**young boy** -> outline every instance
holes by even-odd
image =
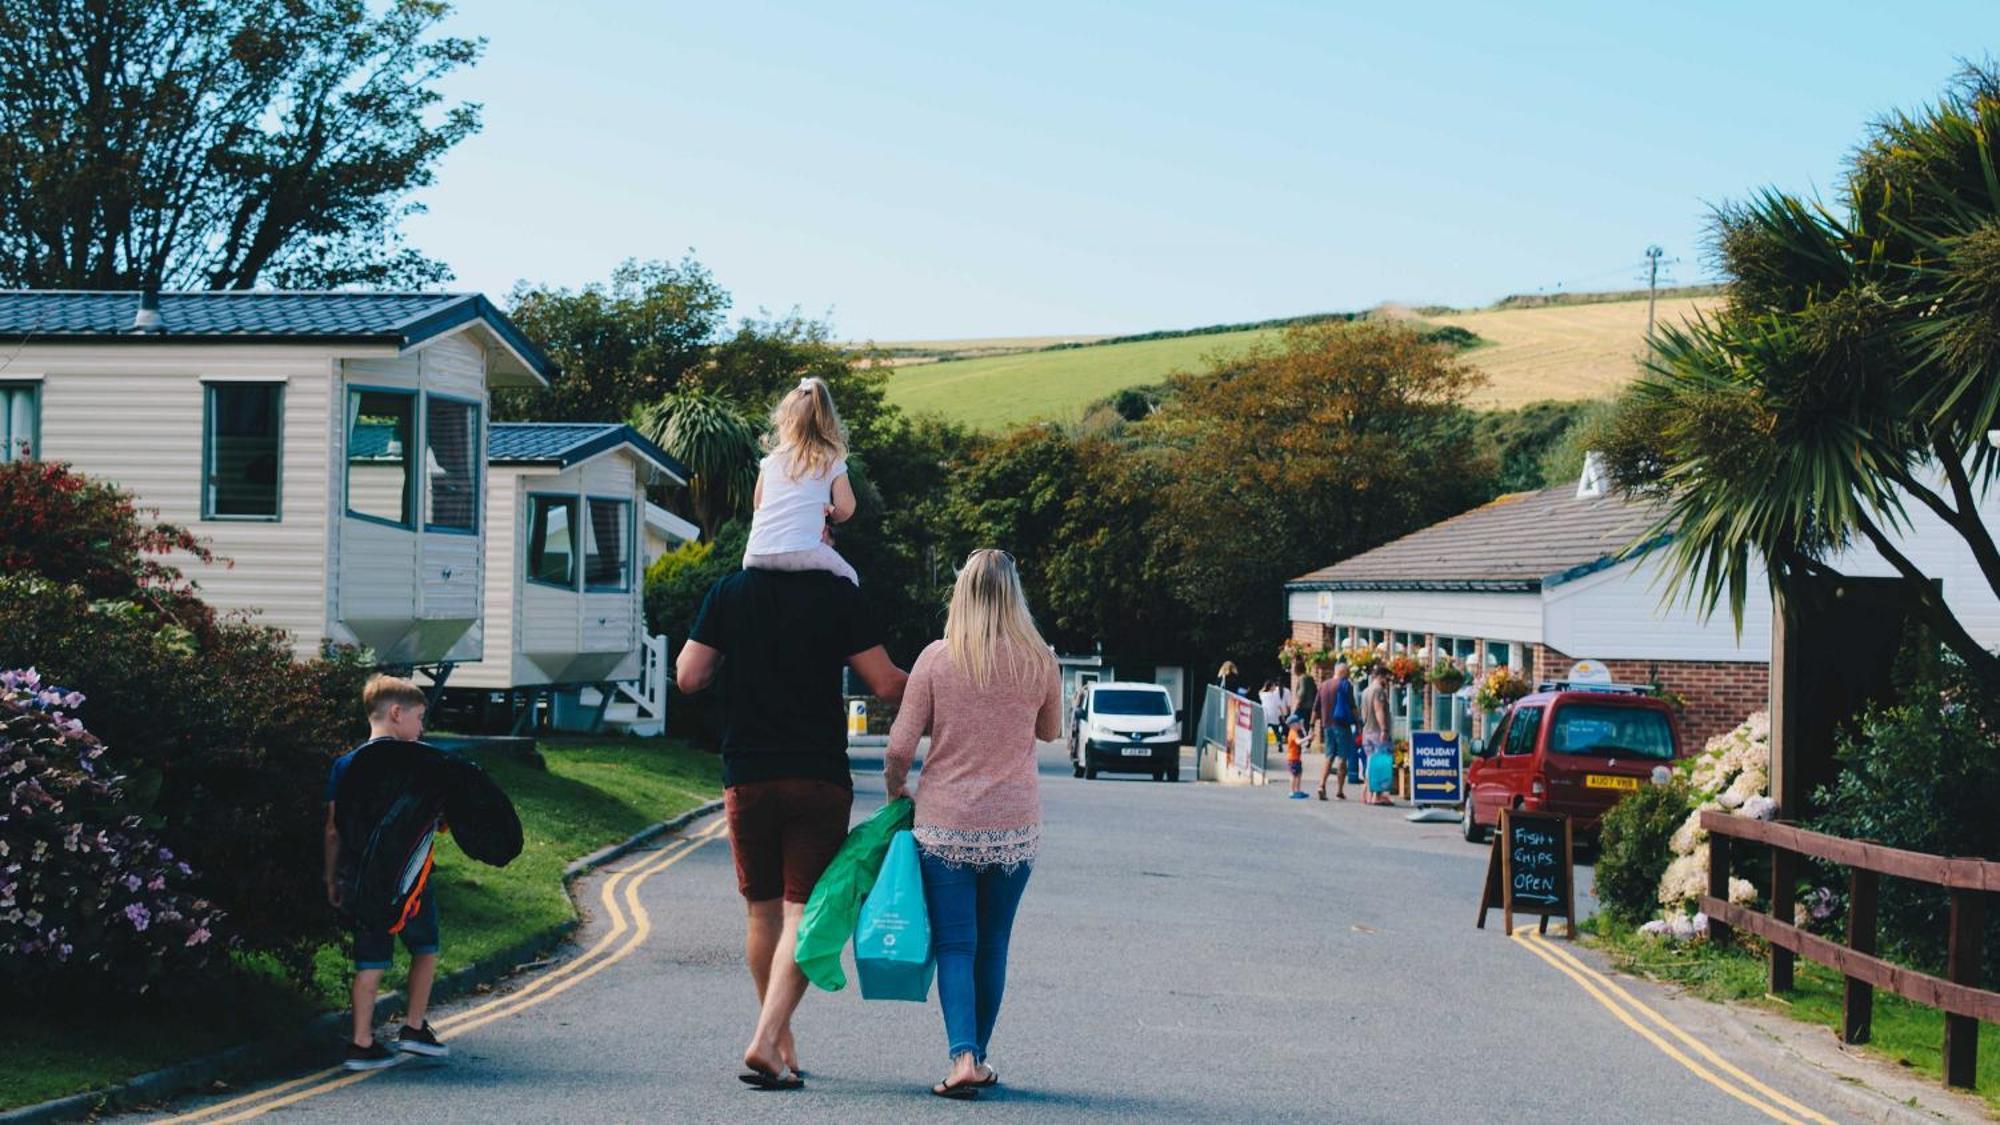
[[[407,1013],[391,1047],[374,1040],[373,1017],[381,977],[393,960],[394,937],[385,930],[356,930],[353,936],[356,974],[351,989],[353,1029],[342,1066],[349,1071],[372,1070],[397,1064],[405,1053],[444,1058],[449,1052],[427,1025],[426,1011],[437,962],[439,934],[434,892],[426,886],[418,908],[401,929],[401,939],[411,958],[407,989]],[[427,700],[422,691],[409,680],[378,674],[368,679],[361,698],[370,723],[370,743],[383,739],[415,741],[422,736]],[[325,790],[326,812],[324,835],[325,886],[329,901],[338,908],[343,891],[337,877],[342,843],[335,816],[335,798],[339,783],[358,747],[334,761]]]
[[[1299,800],[1307,799],[1302,789],[1302,759],[1304,732],[1301,720],[1294,715],[1287,723],[1287,734],[1285,744],[1285,754],[1291,781],[1291,790],[1288,799]]]

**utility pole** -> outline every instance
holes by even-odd
[[[1645,255],[1649,262],[1648,307],[1647,336],[1649,343],[1653,337],[1658,279],[1660,260],[1664,253],[1662,248],[1656,244],[1646,248]]]

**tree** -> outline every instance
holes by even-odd
[[[2000,75],[1974,68],[1934,105],[1916,114],[1893,114],[1872,127],[1850,162],[1843,212],[1772,190],[1716,211],[1716,245],[1729,280],[1727,305],[1713,317],[1662,332],[1645,374],[1608,430],[1613,475],[1629,490],[1663,496],[1673,590],[1712,611],[1725,596],[1740,624],[1752,563],[1764,563],[1775,590],[1796,574],[1831,574],[1828,558],[1851,542],[1868,543],[1896,570],[1918,615],[1982,682],[2000,687],[2000,660],[1972,637],[1896,541],[1914,503],[1931,512],[1966,543],[1991,588],[2000,595],[2000,551],[1980,517],[1978,499],[2000,468],[1985,435],[2000,423],[2000,285]]]
[[[686,514],[700,525],[705,536],[712,537],[728,519],[749,514],[756,478],[759,446],[757,430],[730,401],[703,387],[696,386],[671,393],[643,413],[638,423],[639,430],[688,468],[690,475],[685,498]]]
[[[362,0],[5,0],[0,3],[0,287],[246,289],[261,283],[301,288],[430,286],[451,276],[446,266],[403,244],[398,225],[421,208],[408,195],[430,183],[441,156],[479,128],[479,106],[461,102],[438,113],[437,81],[478,59],[484,41],[434,34],[451,9],[437,0],[394,0],[378,13]]]
[[[562,368],[549,389],[505,392],[495,395],[495,415],[504,420],[625,422],[678,388],[685,376],[708,359],[731,302],[729,295],[700,263],[688,256],[677,263],[627,260],[613,271],[609,284],[592,283],[579,290],[521,285],[510,296],[510,318]]]
[[[1475,420],[1463,401],[1483,378],[1456,358],[1448,344],[1428,342],[1407,327],[1381,321],[1309,325],[1288,329],[1278,344],[1217,362],[1205,376],[1176,376],[1169,398],[1138,429],[1156,449],[1152,480],[1159,506],[1147,547],[1159,552],[1159,577],[1184,614],[1186,642],[1196,651],[1259,663],[1286,624],[1282,601],[1275,593],[1285,581],[1459,512],[1492,496],[1497,466],[1475,441]]]

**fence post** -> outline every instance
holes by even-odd
[[[1728,902],[1728,886],[1731,844],[1729,836],[1717,831],[1709,831],[1709,862],[1708,895],[1723,902]],[[1733,929],[1729,924],[1714,917],[1709,918],[1709,940],[1717,948],[1728,948],[1732,941]]]
[[[1984,935],[1984,895],[1978,890],[1955,889],[1951,892],[1947,974],[1953,982],[1978,988],[1980,977],[1981,948]],[[1943,1048],[1944,1078],[1948,1086],[1970,1088],[1975,1086],[1979,1022],[1976,1018],[1946,1013]]]
[[[1794,853],[1783,847],[1773,846],[1771,850],[1771,915],[1779,924],[1792,925],[1795,908],[1796,881]],[[1794,988],[1794,953],[1773,942],[1770,949],[1769,992],[1780,995]]]
[[[1858,952],[1873,955],[1876,951],[1876,930],[1878,875],[1874,872],[1855,867],[1850,873],[1850,899],[1848,925],[1848,947]],[[1845,979],[1842,1039],[1849,1044],[1863,1044],[1869,1041],[1872,1025],[1873,986],[1848,975]]]

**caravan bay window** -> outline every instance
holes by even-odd
[[[585,559],[585,586],[590,591],[624,591],[629,589],[632,532],[631,505],[629,501],[591,498],[589,502],[589,545]]]
[[[573,589],[576,581],[575,516],[577,502],[573,497],[532,495],[530,501],[529,549],[527,555],[527,578],[533,582]]]
[[[0,382],[0,465],[19,458],[32,458],[38,454],[39,389],[35,383],[18,382],[12,383]]]
[[[407,528],[414,528],[413,499],[409,469],[415,434],[414,419],[416,399],[414,392],[350,389],[347,404],[347,456],[346,507],[348,515]]]
[[[471,533],[477,531],[479,471],[479,407],[473,403],[429,394],[426,398],[426,461],[427,499],[426,530]]]

